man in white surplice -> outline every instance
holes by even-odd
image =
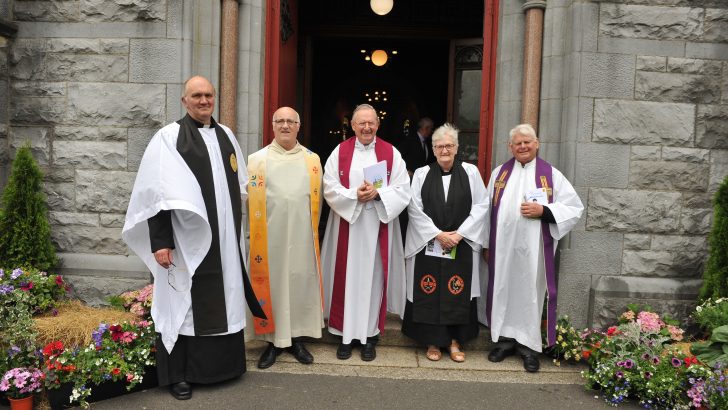
[[[245,247],[241,234],[242,220],[242,205],[246,196],[247,174],[239,146],[231,130],[213,119],[215,89],[205,77],[195,76],[185,82],[182,103],[188,112],[185,117],[160,129],[150,141],[142,158],[129,203],[122,238],[143,261],[154,276],[154,298],[151,311],[157,333],[156,354],[157,373],[160,385],[170,385],[170,393],[179,400],[191,399],[192,383],[212,383],[237,377],[246,371],[246,365],[243,330],[246,324],[244,307],[246,302],[257,317],[265,317],[249,284],[243,262]]]
[[[404,263],[403,248],[398,216],[410,202],[409,178],[400,153],[390,144],[375,136],[380,122],[375,110],[371,105],[362,104],[353,111],[352,124],[356,136],[344,141],[335,148],[326,163],[324,177],[324,196],[331,208],[322,249],[322,267],[324,275],[325,303],[324,313],[328,318],[329,332],[342,337],[336,356],[343,360],[351,357],[353,340],[362,344],[361,359],[367,361],[375,360],[376,355],[375,347],[378,335],[382,330],[387,309],[403,315],[405,295],[405,283],[388,283],[389,273],[398,272],[395,276],[403,282]],[[388,184],[378,188],[364,178],[364,168],[382,161],[386,162]]]
[[[539,370],[538,353],[542,351],[541,322],[545,295],[547,299],[547,340],[553,345],[556,316],[556,288],[553,255],[558,241],[572,229],[581,217],[583,206],[577,194],[567,179],[547,162],[537,157],[539,142],[533,127],[522,123],[511,130],[509,144],[513,158],[495,169],[491,175],[488,188],[491,205],[489,211],[490,229],[486,231],[485,245],[488,249],[489,273],[487,294],[485,316],[479,319],[488,322],[492,341],[497,343],[488,356],[489,361],[498,362],[518,351],[523,359],[524,368],[531,373]]]

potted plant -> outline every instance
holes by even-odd
[[[154,365],[154,353],[155,334],[153,325],[149,320],[109,325],[102,322],[92,335],[93,341],[89,346],[67,348],[59,341],[49,343],[43,350],[46,390],[52,408],[58,408],[76,402],[85,407],[96,398],[91,397],[99,388],[109,390],[108,383],[118,386],[125,386],[126,390],[131,390],[141,383],[146,387],[156,386],[156,381],[149,379],[156,375],[155,371],[148,372],[149,368]],[[114,391],[102,398],[112,397],[122,393]]]
[[[7,371],[0,380],[0,391],[4,391],[10,401],[11,410],[32,410],[33,404],[33,393],[40,392],[42,386],[43,372],[37,368],[16,367]]]

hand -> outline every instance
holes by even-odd
[[[375,199],[378,195],[377,189],[374,186],[374,185],[364,180],[364,183],[358,187],[357,192],[357,198],[359,202],[367,202]]]
[[[527,218],[531,218],[536,219],[540,218],[543,214],[543,206],[535,202],[523,202],[520,206],[520,210],[522,215]]]
[[[461,235],[454,231],[450,232],[441,232],[435,237],[440,243],[442,248],[446,250],[452,249],[457,246],[462,237]]]
[[[155,259],[159,265],[166,269],[173,263],[172,253],[172,249],[168,248],[164,248],[156,251],[154,254]]]
[[[486,263],[488,262],[489,256],[489,249],[487,248],[483,248],[482,253],[483,256]]]

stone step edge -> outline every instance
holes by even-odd
[[[523,370],[459,369],[394,367],[388,366],[379,366],[341,365],[324,363],[320,364],[304,365],[297,363],[277,363],[269,369],[257,369],[256,360],[248,360],[248,372],[264,372],[286,374],[296,374],[323,375],[343,377],[360,377],[411,380],[433,380],[462,382],[495,383],[544,384],[568,384],[583,385],[585,381],[579,372],[560,372],[540,371],[536,373],[528,373]]]

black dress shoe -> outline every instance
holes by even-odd
[[[352,354],[352,348],[351,344],[348,344],[340,343],[337,350],[336,355],[337,358],[341,360],[345,360],[350,358]]]
[[[170,385],[170,389],[171,395],[178,400],[187,400],[191,398],[192,392],[192,388],[190,384],[184,381]]]
[[[376,357],[376,348],[375,350],[376,343],[370,342],[369,341],[364,345],[362,346],[361,353],[361,359],[364,361],[373,361]]]
[[[313,364],[314,359],[311,353],[307,350],[302,342],[293,341],[292,346],[286,349],[297,359],[297,361],[303,364]]]
[[[500,346],[496,345],[488,354],[488,360],[492,362],[499,362],[503,361],[507,357],[513,355],[515,352],[515,346],[508,347]]]
[[[281,349],[275,347],[273,343],[269,343],[266,349],[260,357],[258,363],[258,368],[265,369],[271,367],[276,361],[277,356],[280,352]]]
[[[529,354],[522,354],[521,356],[523,360],[523,365],[525,370],[529,372],[536,372],[539,370],[540,364],[537,354],[527,353]]]

